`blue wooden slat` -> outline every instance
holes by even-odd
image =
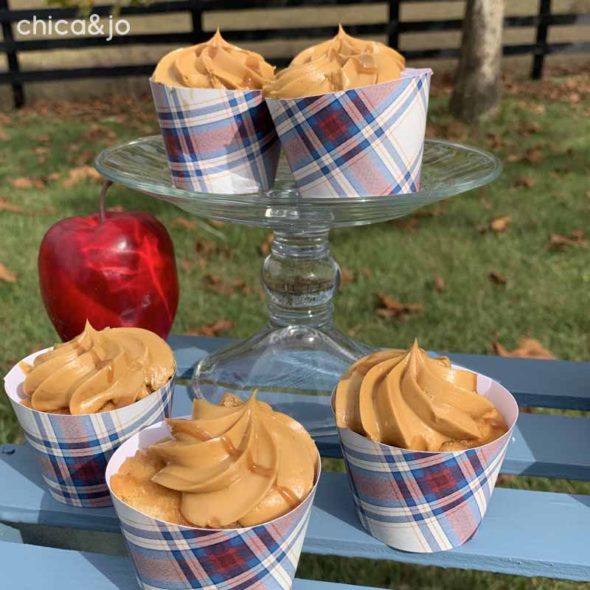
[[[589,418],[524,413],[520,415],[514,437],[514,441],[509,446],[502,472],[508,474],[573,479],[590,480],[590,452],[580,452],[581,449],[590,449],[590,422]],[[191,413],[191,403],[187,386],[177,384],[174,397],[173,414],[177,416],[185,416]],[[337,437],[329,436],[316,439],[321,455],[327,457],[341,457],[341,452]],[[288,399],[301,397],[287,394],[266,394],[261,397],[279,410],[289,412]],[[323,403],[322,408],[331,413],[328,403],[328,398],[320,398],[316,401],[307,398],[310,402],[311,411],[321,411],[311,404]]]
[[[545,576],[579,580],[590,580],[590,553],[587,549],[587,536],[590,529],[590,496],[581,496],[500,488],[495,491],[487,515],[477,536],[462,548],[449,552],[427,555],[404,553],[389,549],[365,533],[357,520],[345,474],[327,472],[322,475],[304,548],[305,552],[374,558],[421,564],[484,570],[534,576]],[[15,450],[12,454],[0,454],[0,520],[11,523],[27,523],[115,532],[119,530],[115,513],[111,508],[82,509],[65,506],[52,500],[45,490],[27,445],[15,447],[5,446],[4,450]]]
[[[566,361],[552,361],[466,354],[449,353],[454,362],[482,373],[500,382],[515,395],[520,405],[582,410],[590,410],[590,363]],[[194,362],[211,352],[236,340],[223,338],[174,336],[169,339],[177,355],[179,373],[180,377],[191,378]]]
[[[5,542],[0,542],[0,565],[2,588],[18,590],[38,590],[46,588],[66,590],[137,590],[138,586],[130,559],[126,557],[68,550]],[[295,579],[292,590],[362,590],[361,587],[334,583]],[[27,567],[27,564],[34,564],[34,567]]]

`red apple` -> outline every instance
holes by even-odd
[[[83,217],[73,217],[59,221],[48,230],[41,243],[38,261],[41,292],[48,314],[62,340],[70,340],[82,331],[87,319],[97,329],[120,326],[132,326],[146,328],[165,338],[169,334],[176,312],[179,293],[173,243],[165,227],[151,214],[140,212],[113,213],[109,212]]]

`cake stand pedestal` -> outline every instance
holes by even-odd
[[[225,391],[232,391],[246,397],[256,390],[259,398],[270,402],[277,409],[288,413],[303,423],[314,436],[333,433],[334,425],[329,403],[331,391],[341,375],[352,362],[370,351],[369,347],[346,336],[334,326],[332,300],[338,288],[340,276],[339,266],[330,253],[329,233],[332,228],[366,225],[406,216],[423,206],[484,185],[494,180],[502,167],[495,157],[481,150],[443,141],[426,140],[424,153],[421,191],[410,195],[336,198],[303,198],[295,188],[286,165],[280,165],[274,188],[266,193],[236,195],[195,193],[176,188],[171,184],[163,144],[159,135],[140,139],[103,151],[96,160],[96,168],[107,179],[169,202],[196,216],[271,229],[275,233],[270,253],[263,263],[262,281],[268,300],[269,323],[257,334],[205,357],[195,367],[192,383],[193,394],[216,402]]]

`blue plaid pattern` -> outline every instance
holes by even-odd
[[[55,500],[74,506],[85,507],[98,507],[112,505],[105,477],[105,469],[112,454],[124,441],[147,426],[170,416],[174,383],[173,377],[166,385],[141,400],[123,408],[107,412],[79,416],[44,413],[25,406],[10,397],[10,401],[28,442],[32,447],[48,490]]]
[[[401,550],[420,552],[432,552],[446,550],[460,546],[474,535],[485,513],[512,434],[513,423],[508,432],[497,440],[481,447],[455,452],[420,452],[410,451],[375,442],[347,429],[339,429],[339,436],[357,513],[362,524],[369,533],[386,544]]]
[[[137,573],[137,577],[141,587],[147,590],[184,590],[188,588],[205,588],[209,590],[245,590],[251,588],[262,590],[287,590],[291,588],[299,559],[315,493],[315,486],[307,499],[291,512],[268,523],[252,527],[236,529],[204,529],[181,526],[157,520],[140,513],[121,501],[113,493],[113,503],[121,523],[122,532]]]
[[[297,185],[302,195],[314,197],[329,196],[347,197],[402,194],[419,191],[420,177],[431,71],[406,69],[399,80],[378,85],[317,96],[294,99],[266,100]]]
[[[280,145],[271,117],[260,90],[242,91],[215,89],[174,88],[151,82],[152,93],[167,154],[173,184],[177,187],[193,191],[217,193],[245,193],[269,190],[273,184],[279,157]]]

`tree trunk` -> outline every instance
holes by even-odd
[[[450,110],[454,116],[468,123],[476,122],[496,107],[501,96],[501,70],[504,0],[468,0],[463,25],[461,52],[450,103]]]

